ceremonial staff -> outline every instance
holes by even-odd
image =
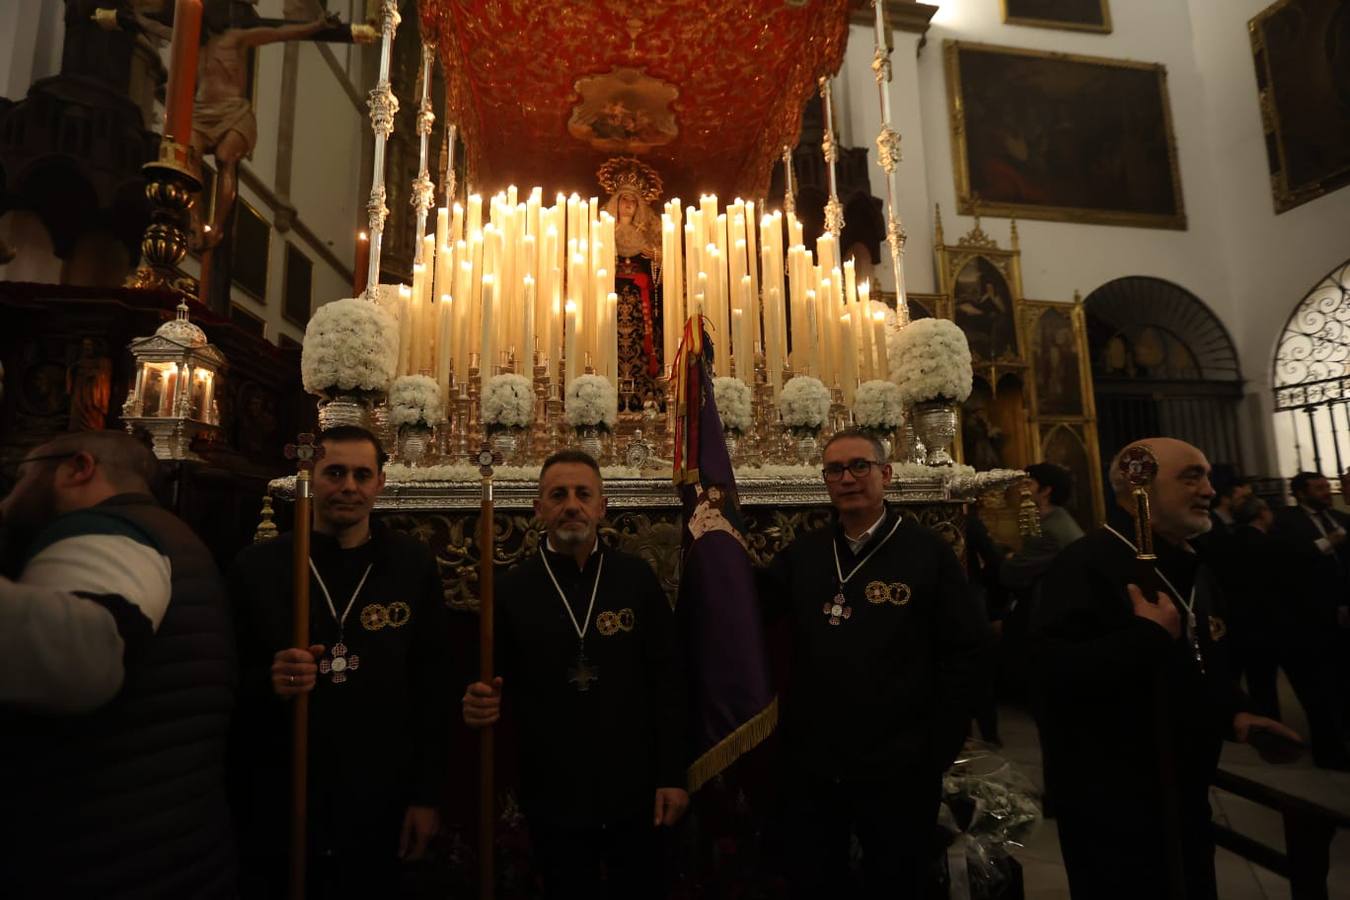
[[[1147,445],[1139,444],[1128,448],[1123,452],[1117,464],[1121,474],[1130,486],[1134,502],[1131,514],[1135,528],[1136,582],[1146,601],[1152,603],[1163,589],[1162,578],[1156,569],[1148,491],[1159,472],[1159,465],[1152,451]],[[1159,773],[1163,784],[1164,832],[1168,870],[1169,897],[1185,898],[1185,880],[1181,849],[1182,831],[1176,789],[1177,782],[1176,763],[1169,741],[1170,729],[1169,707],[1172,698],[1163,671],[1159,669],[1154,680],[1155,731],[1157,736]]]
[[[309,605],[311,514],[311,474],[316,461],[323,456],[323,446],[315,445],[313,434],[305,433],[298,436],[297,443],[285,446],[286,457],[297,460],[293,537],[293,618],[292,647],[303,648],[309,647]],[[288,896],[293,900],[304,900],[305,890],[307,847],[307,731],[308,692],[301,692],[292,699],[292,767],[291,790],[290,875]]]
[[[502,457],[485,444],[476,456],[482,481],[479,544],[480,553],[479,590],[480,634],[480,680],[485,684],[492,684],[494,677],[494,634],[493,561],[494,557],[493,490],[494,465],[502,463]],[[494,893],[494,876],[495,778],[494,736],[492,726],[488,725],[480,729],[480,766],[479,875],[481,900],[492,900]]]

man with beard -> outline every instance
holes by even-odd
[[[1209,464],[1200,450],[1176,439],[1150,438],[1127,446],[1110,466],[1116,502],[1105,524],[1064,550],[1047,576],[1033,622],[1040,689],[1044,696],[1043,741],[1056,766],[1047,772],[1057,805],[1060,840],[1072,894],[1084,898],[1171,898],[1175,900],[1215,899],[1214,849],[1208,793],[1224,737],[1244,742],[1261,730],[1295,741],[1302,739],[1278,722],[1246,712],[1247,700],[1228,677],[1222,597],[1215,579],[1188,542],[1210,528]],[[1119,462],[1139,447],[1152,453],[1158,472],[1148,489],[1156,561],[1137,561],[1131,512],[1135,501]]]
[[[6,810],[0,830],[0,868],[6,897],[169,897],[227,898],[236,896],[223,763],[235,665],[225,588],[208,551],[182,521],[160,507],[149,493],[158,466],[150,449],[127,433],[99,431],[64,434],[30,451],[18,465],[17,482],[0,507],[10,568],[0,578],[0,793]]]
[[[370,519],[374,503],[384,484],[384,453],[374,435],[355,426],[328,429],[318,437],[324,452],[313,473],[313,529],[310,562],[310,648],[291,648],[293,534],[251,546],[234,561],[229,578],[239,638],[241,682],[232,772],[244,897],[282,897],[286,887],[291,698],[309,692],[308,880],[310,896],[397,897],[400,860],[419,860],[438,829],[449,764],[450,683],[445,672],[450,656],[448,615],[436,562],[426,545]]]
[[[607,506],[597,463],[585,452],[563,449],[544,461],[534,508],[548,535],[538,555],[508,572],[498,584],[496,612],[502,676],[489,683],[471,683],[463,699],[463,719],[473,729],[497,722],[504,697],[521,733],[521,805],[529,825],[536,862],[548,898],[605,898],[635,900],[660,896],[660,830],[679,821],[686,808],[685,684],[670,606],[650,566],[640,558],[601,545],[597,534]]]

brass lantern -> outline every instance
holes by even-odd
[[[149,434],[157,457],[172,460],[198,460],[190,445],[199,437],[215,438],[219,433],[219,418],[215,398],[218,380],[226,367],[225,355],[207,341],[205,333],[188,319],[186,302],[179,302],[175,319],[164,322],[152,336],[134,339],[128,346],[136,362],[136,380],[123,406],[122,418],[129,433],[142,429]]]

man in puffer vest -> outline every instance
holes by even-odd
[[[0,767],[0,822],[0,889],[9,898],[223,898],[235,895],[235,865],[224,786],[224,751],[236,672],[231,625],[225,587],[208,550],[182,521],[156,504],[149,491],[158,465],[148,447],[126,433],[106,431],[65,434],[30,451],[18,466],[17,482],[1,505],[5,567],[0,580]]]

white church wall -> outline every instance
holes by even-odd
[[[957,216],[943,42],[947,39],[1165,64],[1188,228],[1182,231],[1019,220],[1025,296],[1066,302],[1120,276],[1147,275],[1174,282],[1198,296],[1226,326],[1235,343],[1249,396],[1243,406],[1244,457],[1248,469],[1259,472],[1291,471],[1292,444],[1278,439],[1269,414],[1271,357],[1278,332],[1297,300],[1350,251],[1350,190],[1343,190],[1276,217],[1272,203],[1247,22],[1268,0],[1112,0],[1113,33],[1099,34],[1004,25],[998,3],[970,0],[943,0],[916,61],[912,54],[915,36],[896,32],[892,102],[905,156],[901,170],[904,224],[909,234],[905,281],[911,291],[934,291],[932,203],[941,203],[946,239],[952,243],[974,223],[969,216]],[[846,62],[850,140],[856,145],[873,140],[880,120],[869,69],[873,44],[868,28],[852,26]],[[1009,233],[1007,219],[983,218],[984,229],[1007,247]],[[874,167],[873,193],[885,196],[879,168]]]

